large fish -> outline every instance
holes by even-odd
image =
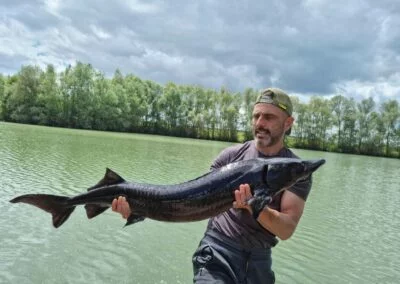
[[[261,210],[268,205],[274,195],[300,181],[305,179],[326,161],[322,159],[316,160],[304,160],[289,158],[279,158],[263,159],[259,158],[232,163],[192,180],[177,185],[156,185],[132,182],[128,182],[108,168],[104,178],[86,192],[72,197],[43,194],[30,194],[19,196],[9,202],[16,203],[21,202],[33,205],[51,213],[54,227],[59,227],[66,221],[77,205],[85,205],[87,217],[92,218],[100,214],[110,207],[113,199],[119,196],[125,196],[132,210],[132,214],[128,217],[126,225],[132,224],[148,218],[161,221],[180,222],[197,221],[215,216],[231,208],[234,200],[234,191],[239,188],[239,184],[250,184],[253,196],[248,202],[252,209],[254,217],[257,217]]]

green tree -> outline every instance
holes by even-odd
[[[301,147],[305,147],[307,144],[307,138],[306,131],[307,131],[310,118],[309,111],[309,105],[304,103],[301,103],[297,97],[291,97],[292,102],[293,106],[293,113],[292,115],[294,116],[295,120],[294,126],[292,127],[292,131],[291,135],[295,137],[295,146]]]
[[[96,72],[94,80],[94,93],[92,114],[93,124],[93,129],[102,130],[115,130],[114,120],[112,108],[114,104],[112,100],[108,100],[108,97],[110,89],[110,82],[105,78],[104,74],[100,73],[101,72]],[[112,119],[109,118],[112,117]]]
[[[397,157],[400,158],[400,126],[399,124],[396,128],[395,133],[394,145],[394,149],[395,149],[397,153]]]
[[[356,145],[355,140],[356,142],[356,121],[357,117],[356,112],[356,106],[355,102],[353,98],[347,98],[343,101],[342,118],[342,137],[339,141],[341,142],[338,145],[339,150],[343,152],[354,152]]]
[[[60,94],[59,87],[57,83],[57,73],[56,73],[53,65],[48,65],[45,72],[41,72],[38,98],[38,104],[40,111],[38,123],[45,125],[56,126],[61,125],[62,117],[62,98]]]
[[[382,155],[383,153],[383,145],[382,143],[384,139],[385,130],[382,118],[382,116],[378,113],[374,111],[371,116],[370,126],[369,137],[366,144],[366,150],[363,154],[372,155]]]
[[[390,151],[390,146],[391,142],[394,143],[395,139],[396,130],[397,128],[398,130],[400,121],[399,122],[400,114],[399,105],[397,101],[395,100],[390,100],[386,102],[384,102],[381,106],[381,110],[383,126],[385,139],[385,155],[389,157]]]
[[[69,72],[70,80],[69,89],[67,93],[69,94],[70,110],[69,126],[76,128],[92,129],[92,113],[94,112],[93,108],[94,92],[94,78],[95,72],[93,68],[90,64],[85,64],[78,62],[76,66]]]
[[[186,123],[188,128],[187,132],[190,137],[200,138],[202,132],[201,130],[204,126],[203,114],[204,110],[204,93],[205,93],[203,89],[197,86],[188,86],[188,99],[185,103],[187,107],[187,121]]]
[[[337,145],[341,145],[341,137],[342,125],[345,108],[345,102],[346,98],[344,96],[340,95],[335,95],[330,101],[330,106],[333,114],[333,119],[334,123],[337,128],[338,135],[337,136]]]
[[[357,111],[358,131],[358,139],[357,152],[360,153],[364,153],[364,148],[363,150],[364,145],[368,140],[370,136],[370,129],[372,126],[373,119],[374,120],[376,121],[375,116],[373,113],[373,111],[375,107],[375,103],[373,99],[371,98],[367,98],[369,99],[364,99],[359,103],[357,105],[358,113]]]
[[[200,93],[199,100],[198,104],[202,106],[202,110],[199,114],[198,121],[202,125],[201,136],[202,138],[211,139],[215,139],[216,131],[216,119],[217,105],[214,101],[217,99],[217,95],[215,91],[210,89],[208,89]]]
[[[220,118],[219,133],[220,134],[219,139],[230,141],[237,141],[237,132],[239,117],[239,111],[241,104],[241,98],[240,94],[236,93],[237,94],[231,94],[227,89],[223,87],[220,91],[219,96],[220,100],[219,117]]]
[[[178,86],[179,92],[181,99],[181,103],[180,110],[181,114],[179,120],[179,136],[196,137],[195,128],[195,122],[196,116],[195,101],[196,99],[194,95],[194,87],[190,86]]]
[[[4,120],[4,116],[3,112],[5,108],[3,107],[5,99],[5,80],[2,74],[0,74],[0,120]]]
[[[90,64],[85,64],[78,62],[75,67],[68,66],[65,71],[60,74],[60,91],[62,98],[62,107],[63,111],[62,116],[62,125],[66,127],[92,129],[93,127],[93,113],[95,113],[94,105],[94,79],[96,72]]]
[[[113,114],[115,117],[114,127],[120,131],[128,131],[132,129],[132,123],[130,120],[131,106],[125,85],[125,79],[118,68],[115,72],[113,77],[111,81],[111,88],[108,93],[107,98],[113,109]]]
[[[23,66],[20,71],[17,75],[17,81],[15,87],[16,88],[12,88],[12,92],[8,98],[8,104],[7,108],[10,113],[10,119],[15,122],[26,123],[38,123],[40,116],[40,110],[38,106],[38,96],[40,83],[40,79],[42,71],[36,66],[29,66]]]
[[[60,83],[59,84],[59,88],[62,99],[62,109],[60,125],[64,127],[71,127],[72,123],[71,122],[71,113],[72,109],[71,94],[73,86],[72,71],[72,66],[68,65],[64,71],[60,73],[59,78]]]
[[[257,94],[252,88],[245,89],[243,94],[229,92],[224,86],[218,91],[197,86],[177,85],[171,82],[163,86],[151,81],[145,81],[133,75],[124,76],[120,70],[116,70],[112,79],[107,79],[104,74],[94,69],[91,65],[78,62],[75,67],[69,66],[62,72],[57,74],[52,65],[48,65],[45,71],[35,66],[23,66],[17,74],[5,77],[0,74],[0,119],[7,121],[104,130],[139,132],[233,141],[238,141],[237,130],[243,130],[245,139],[252,139],[251,126],[252,110]],[[375,155],[400,156],[400,140],[399,103],[393,99],[380,105],[379,112],[374,111],[375,103],[371,97],[356,104],[353,98],[348,98],[338,95],[329,100],[318,97],[312,97],[309,103],[301,103],[298,98],[292,97],[294,109],[293,114],[296,120],[290,141],[291,145],[298,147]]]
[[[11,118],[11,109],[13,109],[13,104],[12,99],[10,103],[10,98],[12,98],[16,88],[18,80],[18,76],[16,75],[11,75],[13,76],[8,76],[5,80],[5,85],[2,102],[2,108],[1,110],[3,119],[6,121],[12,121]]]
[[[133,75],[127,75],[124,83],[126,92],[128,99],[130,112],[128,114],[128,118],[131,123],[131,131],[141,131],[143,121],[146,115],[146,84],[139,78]]]
[[[245,140],[249,140],[253,138],[252,127],[252,113],[253,107],[258,95],[256,91],[251,88],[248,88],[244,90],[243,97],[243,105],[242,107],[244,111],[240,124],[242,128],[244,131],[244,136]]]
[[[161,130],[159,129],[160,119],[160,112],[159,101],[162,95],[162,90],[163,92],[162,86],[154,82],[148,80],[144,82],[145,88],[145,94],[143,102],[145,113],[144,112],[143,124],[144,132],[153,133],[157,133]]]
[[[326,146],[327,135],[327,131],[331,125],[331,113],[327,101],[321,98],[317,97],[312,97],[309,104],[309,112],[308,127],[306,131],[309,145],[312,149],[321,149],[325,150]]]
[[[181,113],[180,114],[181,104],[181,98],[178,87],[174,83],[170,82],[163,88],[163,94],[160,100],[161,119],[163,120],[164,124],[165,134],[169,133],[173,135],[177,134],[178,122],[179,122]]]

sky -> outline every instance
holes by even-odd
[[[142,79],[164,84],[171,81],[178,84],[197,85],[207,88],[219,89],[223,86],[232,92],[242,92],[247,88],[260,89],[268,87],[279,87],[307,102],[311,96],[321,96],[329,98],[335,95],[344,95],[359,100],[371,97],[378,103],[393,99],[400,101],[400,1],[396,0],[304,0],[272,1],[204,0],[193,1],[187,0],[155,1],[147,0],[115,1],[93,0],[46,0],[42,1],[26,0],[0,0],[0,73],[6,75],[18,73],[22,65],[34,64],[43,68],[48,64],[52,64],[60,71],[77,62],[89,63],[110,78],[118,67],[123,74],[134,74]]]

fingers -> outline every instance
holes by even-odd
[[[116,197],[112,202],[112,211],[117,212],[117,207],[118,201]]]
[[[250,188],[251,187],[247,184],[242,184],[238,187],[240,188],[234,192],[235,196],[235,200],[233,204],[234,208],[247,208],[249,207],[247,203],[247,202],[252,196]]]
[[[125,220],[126,219],[127,219],[131,213],[130,206],[129,208],[129,203],[127,202],[125,197],[121,196],[118,199],[118,203],[117,207],[121,210],[119,211]]]
[[[244,185],[245,194],[246,198],[246,203],[252,196],[252,195],[250,187],[247,183],[246,185]]]
[[[124,219],[127,219],[131,213],[131,210],[129,204],[124,196],[119,196],[117,200],[117,198],[113,200],[112,205],[112,210],[121,214]]]
[[[234,195],[235,193],[235,202],[234,200],[233,204],[235,208],[239,208],[241,204],[240,190],[239,192],[239,190],[235,190]]]

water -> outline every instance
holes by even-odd
[[[0,186],[2,194],[0,200],[0,283],[192,283],[191,257],[205,229],[206,221],[181,224],[166,223],[149,220],[124,228],[124,219],[111,211],[91,220],[87,219],[83,208],[77,208],[66,223],[59,229],[52,228],[50,215],[29,205],[8,203],[10,199],[21,194],[36,192],[74,195],[97,183],[104,174],[106,166],[112,169],[128,180],[165,184],[181,182],[198,176],[207,171],[212,160],[228,143],[204,141],[167,137],[86,131],[0,123]],[[289,240],[280,242],[273,250],[273,268],[277,277],[277,283],[400,283],[400,214],[398,209],[400,202],[400,160],[295,150],[302,158],[324,158],[328,161],[314,176],[313,188],[308,200],[303,217],[294,235]]]

